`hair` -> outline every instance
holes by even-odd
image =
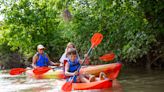
[[[67,47],[70,45],[74,46],[72,47],[75,48],[75,44],[71,42],[70,41],[67,45]]]
[[[67,53],[67,55],[73,55],[71,54],[76,55],[77,53],[77,52],[75,48],[71,48]]]
[[[68,46],[72,45],[74,49],[75,48],[76,48],[74,44],[75,43],[69,42],[67,45],[66,49],[65,48],[65,53],[69,52],[67,50],[68,50]]]

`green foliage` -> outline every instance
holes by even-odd
[[[10,5],[10,7],[5,7],[4,12],[5,16],[5,23],[4,25],[6,29],[4,29],[5,31],[3,35],[4,36],[4,40],[7,41],[8,45],[12,47],[11,49],[14,50],[18,50],[22,53],[26,54],[27,55],[32,55],[36,49],[36,47],[38,44],[42,44],[47,46],[47,48],[51,47],[53,47],[48,50],[53,51],[57,50],[53,48],[59,48],[59,46],[53,46],[56,45],[61,40],[58,40],[63,38],[60,38],[60,33],[58,32],[58,28],[59,22],[57,19],[58,16],[59,18],[58,12],[53,4],[52,5],[53,1],[47,2],[46,1],[46,0],[39,1],[33,0],[18,0],[16,1],[10,2],[10,4],[5,4],[6,0],[5,2],[4,0],[4,6],[6,6]]]
[[[142,10],[139,9],[139,3],[134,1],[123,1],[121,2],[117,1],[113,1],[107,2],[104,0],[99,1],[97,0],[84,0],[86,1],[72,2],[73,6],[69,8],[73,10],[70,12],[74,15],[73,20],[69,23],[71,24],[64,24],[63,22],[63,25],[67,25],[64,31],[66,34],[70,34],[69,37],[71,36],[72,40],[70,41],[74,41],[80,49],[80,52],[85,53],[86,51],[86,47],[88,48],[90,47],[90,43],[89,41],[94,32],[100,32],[104,34],[104,38],[103,41],[93,53],[94,59],[97,59],[97,57],[112,50],[120,49],[124,59],[127,59],[131,61],[135,61],[137,58],[141,57],[146,54],[149,50],[151,46],[152,43],[156,41],[154,34],[150,32],[153,31],[147,28],[148,22],[144,15]]]
[[[163,8],[162,1],[156,0],[140,0],[132,1],[134,0],[109,0],[111,1],[103,0],[17,0],[13,1],[10,0],[6,1],[0,1],[4,8],[1,13],[5,15],[4,22],[0,33],[2,36],[0,40],[3,43],[7,43],[11,50],[16,51],[26,56],[32,56],[35,52],[37,44],[42,44],[47,47],[47,51],[53,59],[58,60],[63,52],[65,47],[67,43],[71,41],[75,43],[78,50],[82,57],[87,51],[91,45],[90,40],[92,36],[95,32],[99,32],[103,34],[104,38],[102,42],[98,47],[94,49],[91,60],[93,60],[92,64],[98,64],[103,62],[94,62],[100,56],[111,51],[120,50],[121,58],[126,61],[134,61],[145,56],[151,51],[154,46],[154,44],[158,43],[163,41],[163,37],[164,33],[163,28]],[[156,46],[160,48],[162,44],[160,43],[160,46]]]

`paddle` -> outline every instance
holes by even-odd
[[[101,43],[102,39],[103,39],[103,35],[100,33],[96,33],[92,36],[91,40],[91,44],[92,44],[90,48],[87,53],[87,56],[91,54],[90,53],[94,47]],[[62,90],[65,91],[71,91],[72,90],[72,86],[73,80],[76,75],[73,76],[71,81],[67,82],[62,86]],[[87,57],[85,57],[83,61],[82,62],[82,63],[77,70],[78,72],[85,61]]]
[[[53,68],[47,67],[37,67],[39,68],[35,68],[33,71],[34,74],[36,75],[40,75],[45,73],[52,69]]]
[[[11,75],[17,75],[21,74],[27,70],[23,68],[14,68],[10,70],[9,73]]]
[[[113,60],[115,58],[115,54],[112,52],[113,53],[106,54],[98,58],[101,60],[107,62]]]
[[[47,67],[38,67],[34,69],[33,72],[34,74],[38,75],[43,74],[50,70],[51,69],[53,68]],[[14,68],[10,70],[9,73],[11,75],[17,75],[21,74],[27,70],[28,70],[30,69],[18,68]]]

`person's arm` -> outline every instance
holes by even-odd
[[[32,62],[32,66],[33,68],[37,68],[36,63],[38,59],[38,57],[36,53],[33,57]]]
[[[51,65],[56,66],[60,66],[60,63],[55,63],[51,61],[49,61]]]
[[[69,64],[67,63],[66,62],[65,69],[65,75],[68,76],[78,75],[78,71],[72,72],[74,73],[68,72],[69,68]]]
[[[59,66],[61,64],[59,63],[55,63],[51,61],[47,53],[46,55],[50,64],[51,65],[55,66]]]

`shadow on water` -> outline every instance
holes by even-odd
[[[122,70],[117,80],[113,81],[113,87],[108,89],[98,90],[77,91],[72,91],[75,92],[163,92],[164,88],[163,86],[164,84],[164,71],[158,70],[150,71],[152,72],[143,71],[143,69],[125,69],[127,70]],[[38,80],[26,77],[26,75],[22,74],[23,75],[12,76],[7,73],[0,73],[0,92],[61,92],[61,89],[60,80],[50,79],[42,79]]]

